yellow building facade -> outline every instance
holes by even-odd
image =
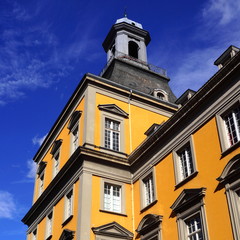
[[[107,64],[100,76],[89,74],[84,76],[50,131],[34,158],[38,166],[35,182],[33,204],[22,220],[28,227],[27,240],[66,240],[74,239],[78,240],[141,239],[161,240],[216,239],[221,240],[240,239],[240,92],[240,57],[238,48],[231,46],[214,62],[220,69],[198,92],[188,90],[177,100],[168,85],[169,79],[164,70],[155,68],[147,62],[147,46],[150,41],[150,34],[143,29],[141,24],[124,17],[114,24],[103,43],[103,47],[107,54]]]

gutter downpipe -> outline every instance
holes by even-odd
[[[130,90],[128,101],[128,106],[129,122],[129,131],[130,147],[130,154],[132,151],[132,132],[131,115],[131,97],[133,92],[134,91]],[[134,207],[134,192],[133,183],[131,179],[131,191],[132,199],[131,197],[132,213],[132,231],[135,236],[135,224]]]

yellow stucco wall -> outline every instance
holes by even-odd
[[[126,216],[121,215],[107,212],[100,212],[101,208],[100,204],[101,194],[103,197],[103,192],[101,192],[101,178],[93,175],[92,180],[92,204],[91,211],[92,209],[91,216],[91,225],[92,227],[96,227],[115,221],[127,229],[132,232],[133,231],[132,218],[132,199],[131,195],[132,193],[131,188],[131,184],[124,184],[126,196],[125,194],[126,214]],[[91,240],[95,240],[95,235],[91,230]]]
[[[148,110],[143,107],[136,106],[132,104],[129,105],[127,102],[121,101],[115,98],[98,93],[96,94],[95,123],[95,136],[94,134],[95,145],[101,146],[101,112],[98,108],[98,104],[115,104],[127,113],[129,114],[129,117],[124,119],[124,133],[125,151],[128,155],[131,150],[133,150],[147,137],[144,134],[152,124],[156,123],[160,124],[168,119],[168,117],[164,116],[153,111]],[[131,135],[130,132],[130,127],[131,129]],[[131,149],[131,144],[133,149]]]

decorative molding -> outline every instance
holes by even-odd
[[[64,229],[59,239],[60,240],[72,240],[74,237],[74,233],[76,232],[66,229]]]
[[[196,200],[200,200],[205,196],[206,190],[206,188],[197,188],[193,189],[184,189],[170,208],[173,209],[174,212],[177,213],[182,211],[182,209],[193,204]]]
[[[162,222],[163,216],[154,214],[148,214],[144,216],[140,222],[136,230],[140,235],[143,235],[157,228],[159,228],[160,223]]]
[[[102,105],[98,105],[99,110],[100,110],[112,113],[113,114],[115,114],[125,118],[128,118],[128,113],[127,113],[119,107],[117,105],[113,104],[106,104]]]
[[[115,221],[98,227],[93,227],[92,230],[93,231],[95,235],[110,237],[115,238],[126,239],[130,240],[133,239],[134,234],[116,222]]]
[[[54,141],[52,149],[50,153],[50,154],[54,155],[56,152],[60,147],[63,141],[64,140],[61,139]]]

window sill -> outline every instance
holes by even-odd
[[[180,187],[185,184],[185,183],[189,181],[195,177],[197,176],[198,172],[199,171],[195,171],[195,172],[191,174],[191,175],[187,177],[177,184],[175,185],[175,189],[176,189]]]
[[[69,222],[70,222],[73,217],[73,215],[71,215],[62,223],[62,227],[63,227]]]
[[[228,148],[229,149],[224,150],[221,154],[222,157],[224,157],[228,154],[235,150],[236,148],[240,147],[240,141],[238,141],[238,142]]]
[[[107,148],[99,146],[100,147],[98,148],[104,152],[110,153],[115,155],[124,156],[124,157],[128,156],[126,153],[119,151],[114,150]]]
[[[157,198],[156,200],[155,200],[140,210],[141,213],[145,211],[150,208],[158,202]]]
[[[119,212],[110,211],[101,209],[98,211],[111,214],[119,215],[122,216],[127,217],[127,215],[123,213],[117,213]]]

